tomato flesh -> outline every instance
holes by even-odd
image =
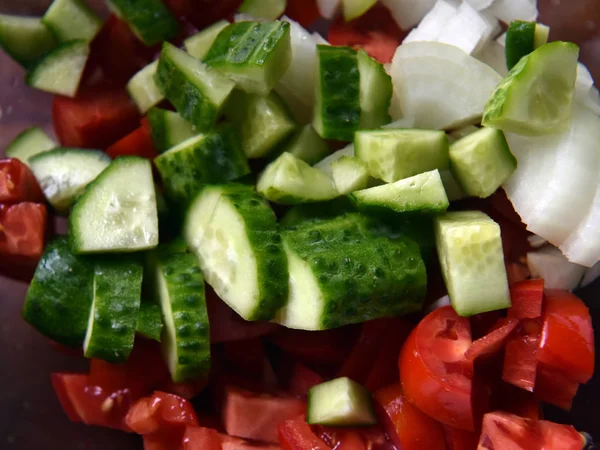
[[[152,160],[159,154],[154,145],[148,123],[146,119],[142,120],[143,125],[131,133],[121,139],[109,147],[106,152],[112,159],[122,156],[130,155],[143,157]]]
[[[312,387],[322,383],[325,380],[320,375],[303,365],[298,363],[295,363],[289,385],[289,390],[293,395],[302,396],[306,396]]]
[[[538,366],[535,383],[535,389],[534,393],[536,397],[543,401],[554,405],[567,411],[571,409],[572,403],[574,398],[577,393],[579,387],[578,383],[569,379],[561,372],[553,368],[540,363]]]
[[[320,18],[320,14],[316,0],[288,0],[285,14],[292,19],[300,23],[303,27],[307,28]]]
[[[221,439],[219,433],[214,429],[192,426],[188,426],[185,430],[182,442],[183,446],[183,450],[221,450]]]
[[[184,429],[187,426],[194,426],[198,425],[197,418],[192,405],[187,400],[172,394],[157,391],[150,397],[143,397],[134,404],[129,411],[125,419],[126,424],[137,433],[142,435],[151,434],[161,431]]]
[[[519,320],[512,318],[504,318],[499,321],[494,330],[485,336],[473,342],[465,354],[465,358],[468,360],[473,361],[478,358],[492,355],[499,352],[503,348],[512,332],[514,331],[519,324]]]
[[[300,417],[282,422],[278,427],[278,434],[279,442],[283,450],[330,450],[326,443],[316,435],[313,433],[309,425],[305,422],[304,417],[300,416]]]
[[[540,339],[541,328],[539,322],[533,319],[524,319],[513,336],[509,338],[506,344],[502,377],[505,382],[513,385],[528,391],[533,392],[535,386],[538,362],[537,356]]]
[[[7,159],[0,159],[0,203],[8,204],[22,202],[44,202],[44,195],[35,177],[30,169],[26,165],[16,158],[9,158]]]
[[[520,319],[534,319],[539,318],[542,314],[542,304],[544,296],[544,280],[540,279],[526,280],[513,284],[510,289],[510,293],[512,306],[508,310],[508,316]]]

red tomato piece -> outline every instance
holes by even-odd
[[[222,446],[222,450],[281,450],[281,447],[279,445],[267,444],[260,444],[255,442],[251,442],[238,438],[222,434],[221,433]]]
[[[114,159],[120,156],[130,155],[143,157],[152,160],[159,154],[154,145],[151,134],[147,126],[142,125],[136,130],[121,139],[109,147],[106,151],[107,155]],[[144,123],[145,119],[142,120]]]
[[[544,420],[540,420],[539,423],[540,430],[544,438],[544,449],[576,450],[580,450],[582,447],[583,440],[581,435],[573,426],[560,424]]]
[[[360,435],[357,431],[350,430],[342,432],[340,438],[338,446],[336,446],[336,450],[366,450],[366,447]]]
[[[579,387],[578,383],[569,379],[561,372],[555,369],[539,363],[535,383],[535,388],[534,395],[542,401],[555,405],[567,411],[571,410],[572,402],[577,392]]]
[[[398,449],[411,450],[427,449],[434,450],[445,450],[444,434],[440,424],[411,404],[406,399],[399,384],[396,384],[375,392],[374,398],[377,403],[376,411],[390,438]]]
[[[594,361],[595,357],[594,334],[589,310],[582,300],[571,293],[566,291],[548,290],[545,297],[543,317],[543,326],[539,350],[537,356],[539,361],[564,373],[569,379],[581,383],[585,383],[590,380],[594,372]]]
[[[198,426],[197,418],[191,403],[185,399],[171,394],[157,391],[150,397],[144,397],[137,401],[130,409],[125,420],[128,426],[137,433],[142,435],[151,434],[161,431],[175,430],[179,429],[183,430],[184,426]]]
[[[306,396],[312,387],[324,382],[324,379],[320,375],[303,365],[298,363],[295,363],[289,385],[289,390],[293,395],[302,396]]]
[[[499,321],[491,332],[485,336],[473,342],[469,348],[465,353],[465,358],[468,360],[473,361],[478,358],[492,355],[500,351],[505,345],[509,337],[519,324],[519,320],[514,318],[504,318]]]
[[[305,421],[304,417],[301,416],[294,419],[283,421],[278,427],[277,433],[278,433],[279,442],[283,450],[330,450],[330,449],[325,442],[312,432],[311,428]]]
[[[152,434],[142,436],[144,446],[144,450],[182,450],[183,430],[172,430],[170,431],[163,431]]]
[[[221,438],[219,434],[216,430],[208,428],[187,426],[185,430],[182,441],[183,445],[183,450],[221,450]]]
[[[507,383],[511,384],[527,391],[533,392],[535,386],[538,362],[537,357],[541,330],[539,322],[533,319],[525,319],[512,337],[507,341],[505,351],[502,379]]]
[[[510,289],[512,307],[508,309],[508,316],[520,319],[538,319],[542,314],[542,304],[544,296],[544,280],[540,279],[536,279],[518,282],[512,285]]]
[[[464,430],[461,430],[444,425],[443,427],[445,435],[447,450],[476,450],[478,445],[479,435],[473,432],[469,432]]]
[[[320,15],[316,0],[288,0],[285,14],[292,19],[300,23],[303,27],[307,28],[317,20],[319,19]]]
[[[29,168],[19,160],[15,158],[0,159],[0,203],[14,203],[30,201],[33,202],[44,202],[44,195],[35,177]]]
[[[434,419],[451,426],[470,431],[474,431],[474,421],[472,403],[472,389],[473,363],[463,356],[471,344],[470,324],[468,319],[459,317],[449,305],[435,310],[425,317],[413,331],[403,346],[399,359],[400,378],[403,390],[409,401]]]

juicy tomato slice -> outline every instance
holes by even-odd
[[[553,368],[543,365],[545,364],[539,363],[535,383],[535,389],[534,393],[536,397],[542,401],[552,404],[567,411],[571,409],[572,403],[579,387],[578,383],[569,379],[561,372]]]
[[[302,364],[296,363],[293,368],[289,384],[289,390],[293,395],[302,396],[306,396],[312,387],[324,382],[325,380],[318,374]]]
[[[476,450],[479,439],[479,435],[473,432],[462,430],[447,426],[443,426],[446,442],[446,446],[447,450]]]
[[[497,353],[504,347],[509,337],[517,327],[519,324],[519,320],[514,318],[502,318],[497,324],[492,331],[485,336],[473,342],[469,348],[465,353],[465,358],[470,361]]]
[[[300,417],[282,422],[278,427],[278,434],[279,442],[283,450],[331,450],[324,441],[314,434],[310,427],[305,421],[304,417],[300,415]]]
[[[402,391],[402,387],[398,383],[375,392],[374,398],[377,403],[376,411],[390,438],[399,449],[410,450],[428,449],[435,450],[445,450],[445,444],[443,431],[441,425],[414,406],[408,402]]]
[[[473,363],[465,359],[464,354],[471,344],[470,324],[468,320],[458,316],[451,306],[437,309],[425,317],[413,331],[403,346],[399,359],[400,378],[403,390],[409,401],[431,417],[447,425],[470,431],[474,431],[474,422],[472,402],[472,389]]]
[[[155,147],[152,138],[147,119],[142,119],[142,126],[110,146],[106,151],[107,155],[114,159],[120,156],[130,155],[143,157],[152,160],[159,154]]]
[[[564,373],[569,379],[581,383],[585,383],[590,380],[594,372],[594,360],[595,356],[594,335],[590,313],[583,301],[568,291],[547,290],[545,299],[543,317],[543,326],[539,350],[537,356],[539,361]]]
[[[182,442],[183,446],[183,450],[221,450],[221,438],[219,434],[216,430],[208,428],[193,426],[188,426],[185,430]]]
[[[508,316],[520,319],[534,319],[539,318],[542,314],[542,304],[544,296],[544,279],[534,279],[519,282],[512,285],[510,289],[510,293],[512,306],[508,310]]]
[[[533,319],[524,319],[520,325],[514,335],[510,337],[506,343],[502,376],[503,381],[530,392],[533,392],[536,382],[536,378],[538,363],[537,356],[540,339],[541,327],[538,321]]]
[[[3,259],[11,255],[19,256],[30,259],[36,263],[43,251],[44,247],[44,240],[46,229],[47,211],[46,206],[41,204],[28,202],[24,202],[14,205],[0,204],[0,255],[3,255]]]
[[[288,0],[285,14],[292,19],[300,23],[303,27],[307,28],[320,18],[320,14],[316,0]]]
[[[26,165],[16,158],[10,158],[8,159],[0,159],[0,203],[14,203],[30,201],[33,202],[44,202],[44,195],[35,177],[32,172]]]
[[[142,435],[151,434],[161,431],[176,430],[183,429],[187,426],[197,426],[198,422],[193,407],[189,401],[180,397],[163,392],[157,391],[150,397],[144,397],[137,401],[130,409],[125,419],[126,424],[137,433]]]

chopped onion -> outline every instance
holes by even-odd
[[[387,7],[391,12],[396,22],[402,30],[408,30],[417,25],[418,25],[425,16],[432,8],[437,0],[382,0],[383,5]]]
[[[575,98],[577,102],[593,111],[600,116],[600,95],[598,90],[594,85],[594,81],[588,69],[582,64],[578,62],[577,77],[575,87]]]
[[[332,171],[331,164],[335,161],[339,159],[344,156],[354,156],[354,148],[353,144],[350,144],[345,147],[337,151],[323,159],[313,166],[314,167],[323,171],[332,177]]]
[[[423,18],[418,27],[412,30],[403,41],[404,43],[420,41],[437,41],[442,29],[457,13],[460,2],[453,0],[437,0],[433,7]]]
[[[317,0],[317,5],[320,12],[321,16],[327,19],[333,19],[341,3],[341,0]]]
[[[543,278],[545,287],[552,289],[565,289],[571,291],[578,287],[585,271],[584,267],[569,261],[556,247],[548,246],[534,252],[527,253],[527,264],[533,278]]]
[[[471,7],[478,11],[483,10],[491,6],[494,1],[495,0],[465,0]]]
[[[527,237],[529,245],[533,248],[540,248],[548,244],[548,241],[547,241],[539,236],[533,234]]]
[[[502,79],[494,70],[458,48],[450,45],[433,42],[412,42],[398,47],[392,63],[391,74],[393,80],[395,94],[398,98],[403,117],[413,117],[415,128],[442,129],[451,129],[479,121],[487,100],[496,86]],[[399,118],[393,116],[394,121]]]
[[[424,312],[425,314],[429,314],[433,311],[442,307],[451,305],[450,297],[447,294],[428,305]]]
[[[600,261],[593,266],[593,267],[586,269],[582,280],[580,284],[580,287],[585,287],[589,285],[594,282],[594,281],[600,277]]]
[[[505,23],[508,24],[515,20],[534,21],[538,18],[537,0],[495,0],[492,4],[486,11]]]
[[[485,47],[473,55],[477,58],[477,59],[486,64],[496,71],[500,75],[504,77],[509,73],[506,64],[505,49],[496,39],[487,43]]]

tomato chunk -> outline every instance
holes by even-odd
[[[112,159],[122,156],[129,155],[138,156],[153,160],[158,154],[153,142],[147,119],[142,119],[142,126],[118,141],[109,147],[106,152]]]
[[[278,434],[279,442],[283,450],[330,450],[325,442],[313,433],[309,425],[305,422],[304,417],[300,416],[300,417],[282,422],[278,427]]]
[[[314,386],[320,384],[325,381],[320,375],[303,365],[298,363],[295,363],[289,385],[289,391],[294,395],[303,396],[307,395],[309,390]]]
[[[44,202],[44,195],[35,177],[29,168],[19,160],[15,158],[0,159],[0,203],[14,203],[30,201],[33,202]]]
[[[493,330],[490,333],[483,337],[474,341],[465,354],[465,358],[468,360],[473,361],[478,358],[488,356],[499,352],[504,346],[509,337],[519,324],[519,320],[512,318],[505,318],[500,320]]]
[[[183,450],[221,450],[221,438],[218,432],[214,429],[192,426],[188,426],[185,430],[182,443],[183,445]]]
[[[222,450],[281,450],[281,447],[279,445],[269,444],[261,444],[254,442],[250,442],[239,438],[233,437],[226,435],[222,434],[220,435],[222,442]]]
[[[144,450],[179,450],[183,448],[182,446],[183,432],[179,429],[174,431],[164,431],[142,436],[144,446]]]
[[[300,23],[303,27],[307,28],[317,20],[319,19],[320,15],[316,0],[288,0],[285,14],[292,19]]]
[[[535,389],[534,393],[536,397],[543,401],[554,405],[567,411],[571,409],[572,403],[579,387],[578,383],[569,379],[561,372],[553,368],[545,366],[544,364],[539,363],[535,383]]]
[[[138,434],[146,435],[155,433],[159,431],[174,430],[183,430],[187,426],[194,426],[198,425],[197,417],[191,404],[187,400],[172,394],[157,391],[150,397],[144,397],[139,400],[132,406],[127,415],[125,420],[127,425]]]
[[[502,377],[505,382],[511,384],[527,391],[533,392],[535,386],[538,362],[537,361],[537,356],[540,339],[541,328],[539,322],[533,319],[524,319],[521,324],[513,336],[509,338],[506,344]]]
[[[544,280],[539,279],[527,280],[516,283],[511,286],[510,291],[512,307],[508,309],[508,316],[520,319],[535,319],[540,317],[542,313],[542,304],[544,296]]]

